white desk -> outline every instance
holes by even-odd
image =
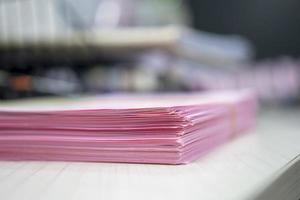
[[[35,200],[39,199],[48,200],[70,199],[75,200],[79,199],[85,200],[92,199],[117,200],[121,199],[140,200],[176,199],[199,200],[218,200],[251,199],[258,189],[274,176],[279,170],[300,153],[300,109],[295,110],[265,111],[260,117],[257,129],[253,132],[236,139],[216,149],[196,162],[191,164],[178,166],[158,165],[123,164],[95,163],[36,162],[0,162],[0,200]]]

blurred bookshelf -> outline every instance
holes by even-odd
[[[188,5],[183,1],[178,0],[158,1],[112,0],[108,1],[96,0],[81,1],[61,0],[17,0],[15,1],[0,1],[0,99],[11,99],[36,96],[66,96],[80,94],[97,94],[113,92],[131,92],[198,91],[232,89],[253,88],[264,102],[292,102],[299,98],[300,85],[299,61],[288,57],[258,62],[254,60],[256,50],[251,42],[245,38],[238,35],[224,35],[196,30],[191,27],[192,18]]]

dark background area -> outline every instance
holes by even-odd
[[[227,34],[239,34],[246,37],[253,42],[257,53],[257,59],[271,58],[279,56],[287,55],[295,57],[299,57],[300,53],[300,0],[252,0],[248,1],[232,0],[221,1],[219,0],[189,0],[190,7],[194,20],[193,25],[198,29],[213,32]]]

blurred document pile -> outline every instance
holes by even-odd
[[[297,60],[279,60],[257,63],[252,60],[256,54],[251,42],[239,36],[233,35],[222,35],[193,30],[190,26],[191,20],[188,8],[184,1],[176,0],[161,1],[157,0],[89,0],[85,1],[73,0],[16,0],[0,2],[0,89],[0,98],[14,98],[30,96],[51,95],[70,95],[80,93],[96,94],[111,92],[120,92],[195,91],[252,88],[256,90],[260,98],[266,102],[286,102],[299,97],[300,80],[299,65]]]

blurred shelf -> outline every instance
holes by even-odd
[[[168,26],[162,27],[137,27],[87,31],[68,35],[59,35],[50,37],[25,39],[12,39],[0,40],[0,62],[5,64],[26,63],[34,63],[65,62],[67,60],[74,63],[79,62],[95,63],[105,61],[121,61],[130,59],[139,54],[152,50],[160,49],[176,56],[182,57],[213,66],[220,66],[231,65],[251,59],[253,53],[250,43],[246,40],[240,37],[234,36],[226,36],[196,31],[185,27]]]

